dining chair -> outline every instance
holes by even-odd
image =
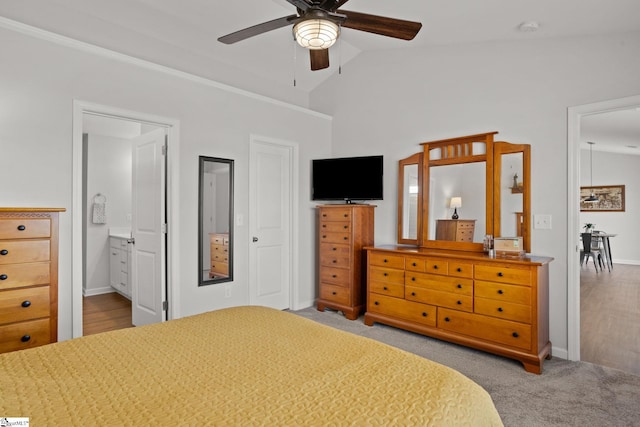
[[[583,249],[580,255],[581,265],[584,263],[586,266],[590,257],[593,257],[594,266],[597,273],[598,271],[598,264],[602,270],[603,266],[602,252],[599,245],[593,237],[595,237],[590,233],[582,233],[581,236],[583,245]]]

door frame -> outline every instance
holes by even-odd
[[[72,259],[72,293],[71,297],[72,323],[72,338],[83,336],[83,310],[82,293],[83,285],[82,256],[84,248],[82,238],[82,196],[84,189],[82,178],[83,146],[82,140],[83,126],[83,117],[85,113],[151,124],[166,127],[167,139],[166,188],[166,195],[167,227],[170,232],[167,235],[166,271],[168,308],[167,313],[167,319],[180,318],[179,305],[179,288],[173,283],[179,283],[180,269],[175,254],[179,254],[179,194],[178,190],[179,162],[179,120],[175,119],[77,100],[73,100],[72,143]]]
[[[640,95],[571,107],[568,108],[568,142],[567,159],[568,163],[567,188],[567,285],[567,343],[568,359],[574,361],[580,361],[580,275],[579,256],[580,248],[579,243],[580,185],[580,126],[582,117],[640,106]]]
[[[291,209],[290,214],[289,233],[290,255],[289,259],[290,265],[290,269],[289,306],[291,310],[297,310],[301,308],[296,302],[299,301],[299,288],[294,284],[299,283],[299,233],[295,232],[299,229],[299,144],[294,142],[262,136],[263,135],[251,134],[249,144],[249,153],[252,152],[252,146],[256,144],[264,144],[277,146],[285,149],[290,152],[290,172],[291,184],[289,188]],[[255,260],[250,254],[249,261],[249,281],[251,281],[253,271],[255,271]],[[248,282],[249,300],[251,300],[251,294],[252,284]],[[252,193],[256,188],[249,188],[249,199],[251,202]],[[253,224],[249,223],[248,231],[250,235],[253,231]],[[251,247],[249,252],[251,255]]]

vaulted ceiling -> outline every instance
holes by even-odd
[[[640,31],[640,0],[407,0],[399,1],[377,0],[351,0],[342,7],[348,10],[420,22],[424,25],[414,41],[404,41],[344,28],[338,42],[330,51],[330,68],[318,71],[310,71],[308,53],[294,43],[290,26],[281,28],[228,46],[217,41],[218,37],[253,25],[295,13],[295,8],[285,0],[236,0],[230,1],[184,0],[1,0],[0,16],[24,24],[217,81],[260,93],[262,88],[285,88],[305,95],[363,52],[377,51],[382,56],[386,50],[481,42],[595,35]],[[538,26],[537,31],[521,31],[520,24],[533,22]]]

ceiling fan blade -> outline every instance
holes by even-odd
[[[314,71],[327,68],[329,67],[329,49],[316,49],[318,50],[309,49],[310,55],[311,70]]]
[[[412,40],[417,34],[422,27],[421,23],[367,14],[339,9],[337,12],[346,15],[347,19],[342,24],[343,27],[372,33],[405,40]]]
[[[240,30],[218,38],[218,41],[227,44],[232,44],[257,35],[281,28],[291,24],[298,19],[298,15],[290,15],[285,17],[280,18],[259,24]]]

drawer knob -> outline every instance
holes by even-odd
[[[386,263],[389,261],[386,259],[384,259],[383,262]]]
[[[0,255],[6,255],[8,254],[8,250],[4,249],[3,249],[1,250],[0,251]]]
[[[502,272],[498,272],[497,276],[498,274],[498,277],[503,277],[503,273]]]
[[[462,272],[462,270],[459,266],[456,270],[458,272]]]
[[[460,284],[458,284],[457,287],[458,289],[462,289],[462,285]]]
[[[337,275],[333,274],[332,277],[333,278],[337,278]]]
[[[0,276],[0,280],[5,280],[9,277],[5,274],[1,274]]]
[[[334,291],[331,293],[334,295],[338,294]]]
[[[415,292],[412,292],[411,294],[412,296],[416,296]]]
[[[327,239],[325,238],[328,236],[324,235],[322,237],[323,239]]]
[[[416,264],[418,263],[414,262],[413,261],[412,266],[416,267],[418,265]]]
[[[326,228],[326,224],[324,224],[323,223],[322,228]]]
[[[21,306],[25,308],[27,308],[31,306],[31,302],[28,300],[26,300],[22,302]]]
[[[20,225],[16,228],[20,231],[23,231],[27,228],[23,225]]]
[[[450,322],[450,318],[449,317],[445,317],[445,319],[443,319],[447,322]]]
[[[336,247],[332,247],[333,252],[334,251],[337,251],[337,248]]]
[[[346,219],[348,216],[348,214],[345,213],[344,216]]]
[[[516,332],[513,332],[512,335],[514,338],[518,338],[519,336],[520,335]]]
[[[379,305],[379,302],[377,301],[374,302],[375,305]]]
[[[433,268],[434,269],[438,270],[436,269],[438,269],[438,265],[434,265]]]
[[[335,263],[333,264],[337,263],[337,260],[333,260],[332,263]]]
[[[417,278],[413,277],[410,279],[415,282],[417,280],[415,279]]]
[[[498,294],[503,294],[504,292],[504,291],[500,289],[500,290],[497,291]]]
[[[503,308],[502,307],[498,307],[498,312],[503,312]]]
[[[383,290],[387,291],[389,289],[385,286],[384,285]]]
[[[426,312],[422,312],[422,316],[425,317],[427,317],[428,314]]]
[[[348,237],[346,236],[342,238],[344,239],[342,240],[348,240]]]
[[[459,299],[457,302],[457,305],[462,305],[462,303]]]
[[[30,335],[26,334],[28,335],[23,335],[21,338],[21,342],[25,343],[29,341],[30,341],[31,338]]]
[[[348,229],[348,226],[346,225],[342,228],[347,229]]]
[[[387,277],[389,275],[387,274],[389,273],[385,272],[384,271],[383,276]]]

